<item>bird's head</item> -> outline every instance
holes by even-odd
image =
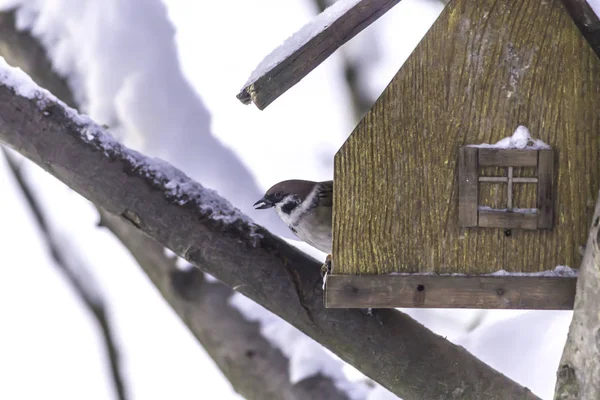
[[[254,209],[266,209],[275,207],[280,211],[288,214],[306,199],[315,188],[316,182],[300,180],[286,180],[278,183],[271,187],[261,199],[254,204]]]

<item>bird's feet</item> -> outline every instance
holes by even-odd
[[[329,273],[331,273],[332,267],[332,257],[329,253],[326,258],[325,262],[322,266],[321,269],[321,275],[323,282],[322,287],[324,291],[327,279]]]
[[[327,274],[331,273],[332,263],[332,256],[330,253],[329,256],[328,254],[324,263],[321,267],[321,276],[324,280],[327,275]]]

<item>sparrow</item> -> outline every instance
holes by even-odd
[[[254,209],[263,209],[274,208],[281,220],[289,227],[291,231],[303,241],[319,250],[328,254],[327,259],[322,270],[322,274],[331,270],[332,232],[333,180],[318,182],[299,180],[286,180],[273,185],[260,200],[254,204]]]

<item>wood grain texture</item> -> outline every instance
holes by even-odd
[[[478,187],[477,183],[478,175],[478,165],[477,158],[478,152],[476,148],[461,147],[459,151],[459,222],[461,226],[468,227],[476,227],[478,224]]]
[[[553,269],[557,265],[579,266],[581,259],[579,247],[584,244],[600,181],[600,62],[559,0],[484,0],[480,1],[452,0],[381,96],[335,156],[334,231],[334,254],[337,274],[377,274],[393,272],[487,273],[502,269],[510,271],[536,271]],[[458,228],[458,149],[463,145],[495,142],[512,134],[519,124],[527,126],[534,136],[549,144],[556,152],[554,229],[541,231],[515,231],[507,238],[501,229]],[[528,184],[517,184],[514,189],[514,208],[534,203],[538,193]],[[480,192],[479,204],[493,204],[492,194]]]
[[[539,180],[538,185],[538,192],[537,207],[539,211],[538,222],[538,228],[549,229],[552,227],[554,210],[553,198],[554,194],[554,154],[552,150],[543,150],[539,152],[538,171]]]
[[[249,82],[236,97],[245,104],[252,102],[261,110],[265,108],[272,102],[292,87],[319,65],[341,46],[375,21],[401,0],[362,0],[350,9],[343,15],[307,41],[279,63],[274,66],[253,82]]]
[[[577,278],[565,277],[463,276],[397,275],[341,275],[335,274],[328,277],[325,298],[326,308],[390,308],[394,307],[421,308],[464,308],[573,310]]]
[[[236,97],[245,104],[252,102],[261,110],[265,108],[273,101],[301,80],[341,46],[384,14],[400,0],[390,1],[371,1],[367,0],[362,3],[372,3],[367,7],[361,8],[359,13],[354,14],[356,10],[352,9],[342,18],[351,22],[345,22],[339,25],[333,24],[324,30],[321,35],[317,35],[296,51],[289,55],[281,64],[277,65],[255,81],[244,87]],[[586,0],[563,0],[574,21],[594,51],[600,56],[600,21],[589,5]]]
[[[98,125],[81,126],[81,120],[43,92],[32,98],[23,97],[0,81],[0,143],[9,145],[99,207],[134,225],[140,233],[147,235],[199,268],[280,317],[327,348],[399,397],[417,400],[442,399],[450,391],[460,393],[466,399],[485,398],[489,400],[522,399],[539,399],[521,386],[474,357],[461,347],[454,345],[397,310],[375,310],[375,318],[355,309],[324,309],[322,295],[322,280],[319,273],[320,263],[254,223],[237,211],[229,210],[229,203],[213,191],[207,190],[180,171],[166,163],[157,166],[157,162],[108,139],[108,132]],[[98,136],[89,139],[90,132],[98,132]],[[176,195],[173,189],[173,179],[177,180]]]
[[[483,148],[478,149],[479,165],[484,166],[513,167],[530,167],[537,166],[538,157],[537,150],[505,149],[494,149]]]
[[[494,211],[480,210],[478,215],[479,221],[479,226],[483,228],[521,229],[534,230],[538,228],[538,213],[526,213],[502,211]]]
[[[161,174],[157,177],[152,171],[157,162],[117,144],[106,147],[107,142],[98,138],[88,140],[90,131],[106,132],[100,127],[82,128],[80,117],[73,121],[73,110],[66,113],[62,106],[42,93],[42,99],[31,99],[20,96],[0,82],[0,142],[6,143],[100,207],[111,211],[124,224],[135,222],[138,235],[147,235],[229,286],[286,320],[393,393],[405,399],[426,400],[443,398],[449,392],[460,393],[466,400],[485,396],[486,400],[524,399],[540,399],[529,391],[474,357],[463,348],[453,344],[397,310],[374,310],[374,317],[355,309],[326,310],[323,306],[319,263],[294,247],[243,217],[233,222],[219,205],[230,204],[213,191],[204,192],[201,186],[173,167],[161,163],[161,171],[177,178],[179,188],[188,195],[182,205],[181,198],[173,195],[173,181]],[[199,295],[188,273],[171,275],[165,285],[176,285],[178,291],[189,299]],[[314,377],[301,381],[326,398]],[[247,356],[266,357],[260,351],[247,353],[248,348],[237,350]],[[202,328],[212,329],[206,319],[202,319]],[[187,319],[198,309],[184,311]],[[228,318],[218,312],[223,324],[227,324]],[[225,356],[227,362],[236,362],[235,357]],[[233,325],[229,325],[229,331],[237,331]],[[245,396],[246,392],[235,388]]]

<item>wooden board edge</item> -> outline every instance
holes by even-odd
[[[535,230],[538,228],[538,221],[539,217],[538,213],[515,212],[490,210],[479,210],[479,227],[488,228],[514,229]]]
[[[325,308],[461,308],[484,309],[526,309],[549,310],[573,310],[577,277],[508,276],[450,276],[428,275],[345,275],[333,274],[328,276],[324,294]]]
[[[538,160],[538,149],[510,149],[488,148],[480,148],[478,154],[478,162],[480,167],[536,167]]]
[[[538,229],[551,229],[553,225],[554,203],[553,199],[554,195],[554,169],[555,159],[553,149],[546,149],[539,152],[538,168],[537,207],[540,213],[538,221]]]
[[[264,70],[262,74],[250,78],[236,96],[244,104],[254,103],[259,110],[263,110],[274,101],[306,76],[339,48],[400,2],[400,0],[360,0],[327,24],[318,24],[310,26],[326,12],[332,12],[326,10],[303,27],[289,38],[280,46],[291,46],[290,42],[301,41],[299,46],[294,46],[292,51],[286,52],[274,50],[260,62],[256,69]],[[305,33],[307,29],[316,29],[320,29],[313,35],[306,37]]]
[[[462,227],[476,227],[478,224],[478,194],[479,190],[478,173],[478,148],[462,146],[459,150],[459,182],[458,186],[459,192],[459,225]]]

